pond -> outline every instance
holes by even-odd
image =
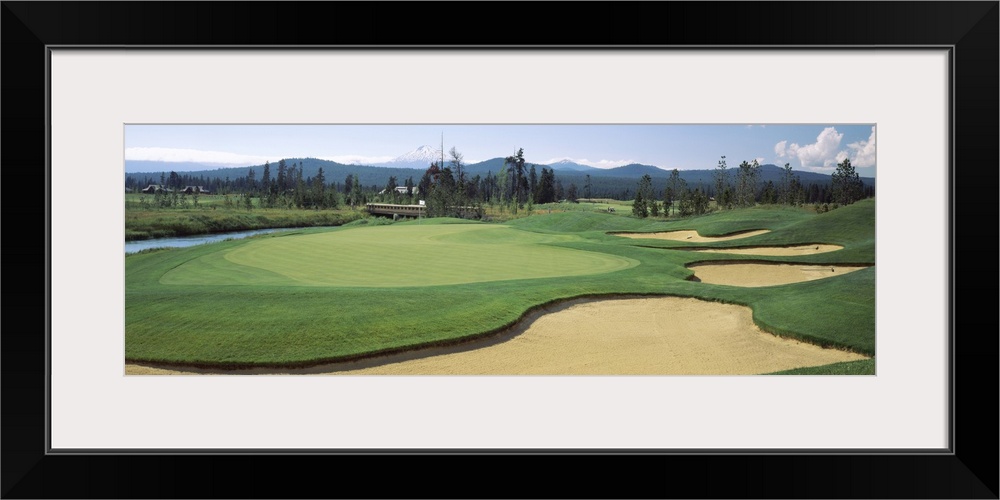
[[[298,228],[274,228],[270,229],[263,229],[210,234],[179,237],[162,238],[125,242],[125,254],[135,253],[146,249],[167,247],[171,248],[180,247],[185,247],[221,241],[228,239],[239,239],[260,234],[293,230]]]

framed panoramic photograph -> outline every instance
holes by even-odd
[[[650,375],[875,374],[876,134],[875,125],[453,124],[423,125],[125,125],[125,374]],[[268,151],[299,151],[298,155],[268,157]],[[503,144],[524,145],[503,158]],[[422,145],[440,133],[441,146]],[[726,158],[746,158],[729,169]]]
[[[900,25],[906,4],[767,4],[747,15],[793,19],[851,14],[869,19],[853,38],[826,27],[748,46],[685,32],[654,43],[627,38],[629,46],[514,44],[498,40],[415,46],[388,39],[373,45],[305,39],[247,39],[223,26],[216,38],[174,38],[200,6],[202,19],[263,20],[269,28],[277,11],[309,25],[317,6],[302,4],[45,5],[4,3],[4,40],[21,58],[4,57],[9,72],[30,73],[46,104],[16,115],[5,105],[5,139],[46,173],[44,344],[5,335],[4,374],[27,373],[33,356],[40,395],[6,388],[5,437],[12,407],[35,408],[37,435],[5,440],[4,451],[38,449],[29,461],[4,461],[4,497],[85,495],[70,483],[40,485],[41,478],[67,474],[67,464],[119,456],[155,477],[154,456],[177,459],[179,468],[236,464],[243,454],[276,464],[294,454],[341,464],[399,464],[416,455],[460,458],[456,471],[475,466],[474,454],[512,461],[562,455],[640,459],[654,470],[677,466],[689,488],[719,474],[755,474],[744,483],[721,483],[695,494],[656,480],[630,488],[596,479],[601,496],[739,497],[997,497],[995,434],[970,422],[972,412],[996,418],[996,405],[956,389],[957,378],[996,375],[974,352],[995,352],[997,339],[958,335],[996,322],[956,313],[960,198],[979,184],[995,185],[995,171],[958,174],[957,164],[984,162],[997,148],[996,97],[996,2],[923,3]],[[179,486],[164,493],[104,466],[98,497],[126,482],[127,496],[298,496],[275,482],[251,491],[219,468],[224,491]],[[174,19],[121,38],[89,31],[87,18]],[[663,6],[689,18],[708,5],[677,3]],[[853,471],[843,486],[822,479],[832,471]],[[370,11],[371,5],[340,9],[344,21]],[[953,24],[928,31],[926,23],[947,13]],[[799,473],[802,482],[782,483],[777,469]],[[19,129],[7,129],[12,117],[30,116]],[[385,490],[380,496],[413,496],[413,490]],[[510,486],[487,495],[523,496]],[[5,85],[5,95],[23,97],[27,91]],[[878,31],[892,18],[896,32]]]

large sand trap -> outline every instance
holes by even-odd
[[[639,239],[658,239],[678,241],[699,242],[712,242],[725,241],[750,237],[771,232],[768,230],[759,230],[744,232],[718,237],[712,237],[700,236],[697,231],[689,230],[678,231],[651,233],[613,233],[617,236]]]
[[[690,251],[709,253],[719,253],[768,256],[791,256],[816,254],[830,252],[843,249],[843,247],[838,245],[818,244],[811,244],[807,245],[803,245],[784,247],[756,247],[740,248],[718,249],[699,249]]]
[[[864,269],[869,266],[854,266],[799,264],[730,263],[703,263],[687,266],[693,270],[698,281],[707,283],[748,287],[760,287],[786,284],[833,277]]]
[[[658,297],[599,300],[576,300],[535,313],[509,335],[509,339],[471,350],[467,347],[451,348],[449,353],[426,357],[414,352],[407,356],[415,359],[379,365],[380,360],[289,371],[285,373],[304,373],[418,375],[723,375],[759,374],[794,368],[865,359],[865,356],[777,337],[761,331],[752,323],[750,308],[688,298]],[[126,374],[188,374],[192,373],[128,364]]]
[[[750,309],[742,306],[715,303],[689,298],[663,297],[589,301],[575,301],[537,318],[519,335],[506,342],[470,351],[443,355],[344,372],[350,374],[556,375],[560,374],[589,375],[639,374],[650,375],[672,374],[727,375],[765,373],[793,368],[864,359],[864,356],[781,338],[761,331],[753,324]]]

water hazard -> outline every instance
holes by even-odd
[[[129,242],[125,242],[125,253],[129,254],[152,248],[173,248],[186,247],[232,239],[240,239],[256,235],[277,232],[290,231],[299,228],[273,228],[271,229],[264,229],[221,233],[213,234],[166,238],[159,238]]]

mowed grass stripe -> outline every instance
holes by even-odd
[[[356,228],[343,231],[253,241],[224,252],[222,257],[234,267],[231,276],[215,255],[205,256],[181,265],[165,274],[160,282],[175,285],[208,284],[298,285],[352,287],[395,287],[449,285],[495,281],[598,274],[622,270],[638,265],[639,261],[620,256],[547,245],[543,243],[571,241],[578,238],[562,235],[545,235],[522,231],[503,226],[463,225],[451,225]]]

